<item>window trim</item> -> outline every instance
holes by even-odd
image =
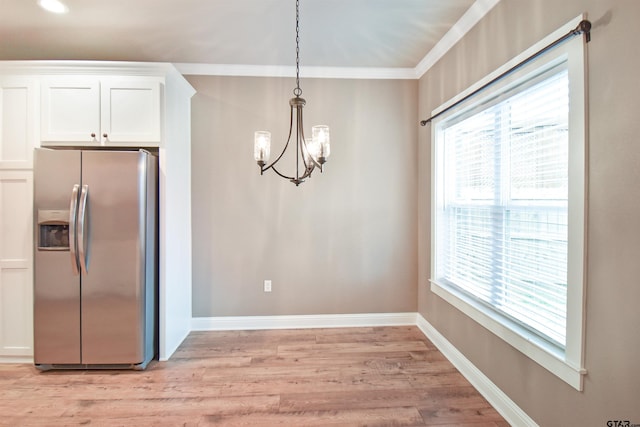
[[[579,391],[583,390],[584,367],[584,321],[586,285],[586,207],[587,176],[586,171],[587,149],[587,88],[586,49],[583,37],[574,37],[494,85],[463,103],[432,122],[431,173],[431,197],[432,205],[431,228],[432,232],[431,249],[431,291],[445,300],[540,365]],[[562,61],[567,58],[569,77],[571,107],[569,113],[569,178],[568,283],[573,284],[567,288],[567,320],[566,349],[561,350],[514,322],[508,321],[494,311],[457,290],[436,281],[433,275],[435,271],[436,229],[436,166],[437,160],[436,143],[437,123],[473,106],[479,105],[494,97],[496,91],[503,92],[529,75],[538,73],[540,68]],[[483,79],[433,111],[432,115],[437,114],[521,61],[576,27],[586,16],[580,15],[540,41]]]

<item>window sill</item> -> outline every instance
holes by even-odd
[[[474,320],[550,372],[577,390],[582,391],[583,385],[583,377],[586,373],[585,369],[570,364],[565,358],[565,353],[513,322],[493,312],[462,293],[450,287],[431,280],[431,291],[442,298]]]

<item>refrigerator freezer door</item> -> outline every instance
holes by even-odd
[[[39,248],[36,241],[34,280],[34,363],[40,364],[81,363],[80,338],[80,277],[73,270],[69,260],[71,250],[44,250]],[[70,208],[74,185],[80,184],[80,151],[59,151],[43,149],[35,149],[34,212],[45,211],[66,211]],[[70,219],[69,228],[75,222]],[[35,236],[41,234],[38,229]],[[70,247],[74,243],[69,241]],[[69,236],[73,234],[72,229]]]
[[[82,151],[82,186],[87,188],[85,214],[83,219],[79,218],[78,225],[83,224],[83,230],[78,230],[78,240],[82,234],[84,241],[77,246],[83,246],[82,299],[81,309],[82,327],[82,364],[134,364],[144,362],[145,322],[145,260],[146,176],[145,172],[146,154],[141,152],[103,151]]]

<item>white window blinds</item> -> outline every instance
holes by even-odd
[[[437,159],[436,166],[434,277],[437,282],[453,287],[557,347],[564,349],[566,344],[568,226],[568,158],[569,88],[567,64],[563,62],[502,92],[482,104],[440,121],[436,128]]]

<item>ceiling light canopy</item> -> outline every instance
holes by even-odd
[[[261,174],[270,169],[283,178],[287,179],[297,186],[310,176],[317,166],[321,173],[330,153],[330,131],[328,126],[324,125],[312,126],[312,138],[305,138],[303,127],[303,108],[306,103],[305,99],[301,97],[302,91],[300,87],[299,70],[299,0],[296,0],[296,86],[293,91],[295,97],[290,99],[290,121],[289,136],[282,152],[271,164],[267,165],[270,155],[271,133],[267,131],[256,131],[254,137],[254,157],[261,170]],[[293,134],[295,134],[296,149],[295,158],[295,175],[286,175],[278,170],[275,166],[284,155],[289,145]]]
[[[38,5],[42,8],[49,12],[59,14],[63,14],[68,12],[69,10],[65,4],[58,0],[38,0]]]

